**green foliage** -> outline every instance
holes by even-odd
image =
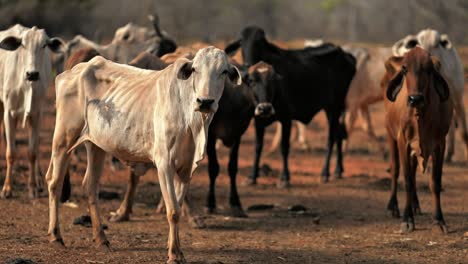
[[[320,3],[320,8],[329,13],[333,11],[339,6],[345,2],[345,0],[322,0]]]

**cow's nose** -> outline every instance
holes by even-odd
[[[408,98],[408,105],[412,107],[415,107],[423,105],[424,101],[424,96],[420,94],[417,94],[413,95],[409,95]]]
[[[37,71],[30,71],[26,72],[26,79],[29,81],[35,81],[39,80],[39,72]]]
[[[258,104],[255,110],[255,115],[257,116],[268,117],[274,114],[274,110],[273,106],[269,103],[262,103]]]
[[[209,111],[211,108],[211,107],[215,100],[213,99],[211,99],[197,98],[196,101],[198,105],[199,110],[205,112]]]

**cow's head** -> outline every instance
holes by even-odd
[[[452,49],[452,43],[446,34],[441,34],[437,31],[432,29],[426,29],[421,31],[416,35],[409,35],[395,43],[392,48],[393,54],[396,56],[403,56],[407,52],[412,49],[418,46],[439,57],[441,52]]]
[[[261,61],[248,68],[247,84],[254,92],[256,101],[255,116],[262,117],[270,117],[275,114],[275,110],[272,103],[277,95],[277,83],[281,78],[274,70],[272,66],[262,61]]]
[[[190,82],[190,87],[193,87],[195,95],[194,98],[194,109],[201,112],[208,113],[216,112],[218,108],[218,104],[224,89],[224,84],[227,78],[236,85],[242,84],[241,76],[238,69],[228,61],[226,53],[214,47],[208,47],[198,51],[192,61],[185,59],[178,59],[186,61],[180,64],[177,70],[177,78],[183,80]]]
[[[20,25],[16,25],[10,29],[4,38],[0,40],[0,49],[7,50],[8,55],[4,63],[15,63],[12,66],[12,71],[7,73],[16,76],[15,81],[22,87],[24,96],[24,115],[23,126],[27,116],[31,113],[32,106],[35,102],[35,94],[44,92],[47,87],[51,72],[51,66],[49,50],[53,52],[62,52],[63,42],[57,38],[49,38],[44,30],[35,27],[31,28],[27,28]]]
[[[407,105],[420,110],[437,98],[442,102],[447,100],[449,96],[448,84],[442,76],[440,72],[440,62],[436,57],[432,56],[426,51],[419,47],[416,47],[408,52],[402,57],[390,57],[385,64],[388,76],[390,76],[386,89],[386,95],[387,99],[393,102],[397,99],[397,95],[403,90],[406,90],[407,101]]]
[[[243,61],[245,65],[250,66],[264,59],[263,53],[268,49],[270,49],[270,45],[266,39],[264,30],[259,27],[255,26],[250,26],[245,28],[244,28],[239,39],[230,44],[225,48],[225,52],[230,56],[233,56],[240,47],[242,47],[242,55]]]

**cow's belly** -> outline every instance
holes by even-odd
[[[154,140],[154,135],[152,123],[152,119],[146,119],[144,113],[130,113],[120,112],[111,105],[97,102],[88,104],[87,113],[87,126],[86,133],[91,141],[105,151],[125,161],[140,162],[146,162],[151,161],[151,152]]]

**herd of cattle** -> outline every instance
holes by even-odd
[[[388,208],[396,218],[400,216],[397,198],[397,181],[401,166],[406,184],[406,198],[401,229],[405,233],[414,230],[414,215],[420,210],[414,181],[418,166],[424,173],[432,159],[432,179],[430,184],[433,200],[433,221],[442,231],[447,232],[440,204],[441,179],[446,145],[445,137],[449,136],[446,160],[451,162],[454,152],[454,136],[457,123],[468,154],[468,135],[462,98],[464,86],[463,67],[456,50],[446,35],[427,29],[398,41],[390,48],[367,49],[353,46],[339,46],[319,40],[306,41],[304,49],[288,50],[268,41],[263,30],[254,26],[244,28],[238,39],[225,47],[224,51],[204,43],[181,47],[159,28],[159,18],[152,16],[153,30],[130,24],[117,30],[111,44],[99,45],[79,35],[68,42],[48,36],[44,30],[17,25],[0,32],[0,92],[6,142],[7,170],[0,198],[12,198],[12,169],[16,157],[15,134],[18,121],[28,129],[29,139],[28,153],[29,163],[28,193],[31,198],[36,198],[44,184],[38,160],[39,134],[43,105],[53,68],[60,74],[55,78],[56,118],[50,163],[46,176],[49,198],[49,240],[58,245],[63,245],[59,222],[59,202],[69,199],[70,191],[68,166],[76,147],[84,145],[87,152],[87,169],[83,180],[93,227],[93,237],[98,246],[106,248],[110,246],[102,227],[98,206],[98,186],[107,153],[131,167],[127,192],[120,207],[110,220],[115,222],[129,220],[136,187],[140,176],[154,165],[157,169],[163,199],[157,209],[166,212],[169,224],[168,263],[186,263],[180,247],[179,224],[182,207],[192,221],[187,193],[192,174],[207,151],[210,182],[207,204],[209,213],[216,210],[215,181],[219,171],[216,146],[217,139],[230,148],[228,170],[231,182],[229,201],[233,216],[245,217],[237,191],[236,182],[238,154],[241,137],[254,118],[256,139],[254,164],[247,183],[254,185],[258,176],[265,128],[276,121],[280,123],[274,145],[280,145],[284,168],[278,186],[287,188],[291,182],[288,161],[292,125],[298,126],[300,143],[306,144],[305,127],[319,111],[325,110],[329,128],[326,157],[321,176],[322,182],[328,182],[330,173],[330,160],[335,144],[337,161],[334,176],[340,179],[344,171],[343,158],[343,141],[351,137],[359,111],[365,119],[368,135],[384,153],[386,148],[378,141],[370,121],[369,106],[384,100],[386,112],[385,122],[391,166],[392,186]]]

